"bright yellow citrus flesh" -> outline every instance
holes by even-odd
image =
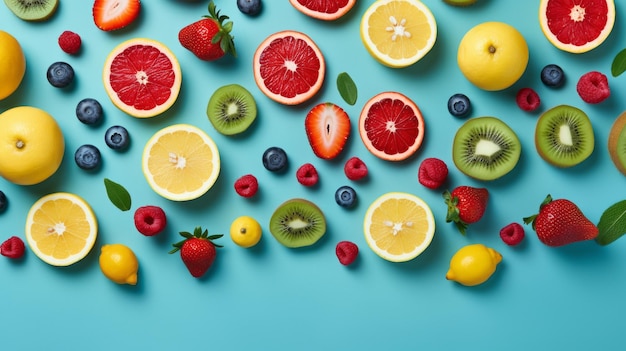
[[[502,255],[497,251],[482,244],[472,244],[463,247],[454,254],[450,262],[450,268],[446,275],[446,279],[454,281],[467,286],[473,286],[481,284],[488,280],[496,270],[496,266],[502,261]]]
[[[98,226],[96,218],[89,204],[82,198],[74,194],[60,192],[46,195],[34,203],[27,215],[25,231],[27,241],[32,251],[45,262],[54,266],[68,266],[81,260],[90,252],[97,238]]]
[[[15,92],[19,86],[25,73],[26,65],[24,53],[18,41],[10,34],[4,31],[0,30],[0,53],[0,100],[1,100],[9,96]]]
[[[366,242],[375,253],[386,260],[394,262],[403,262],[413,259],[422,253],[430,244],[433,238],[435,230],[435,221],[430,207],[420,198],[411,194],[399,192],[391,192],[381,196],[372,203],[365,214],[364,225],[364,231]]]
[[[202,130],[197,127],[187,124],[176,124],[162,129],[154,134],[146,144],[143,152],[142,163],[142,168],[145,178],[154,191],[165,198],[175,201],[184,201],[196,199],[204,194],[213,186],[217,179],[220,171],[220,157],[218,149],[213,140]]]
[[[249,216],[240,216],[233,221],[230,228],[230,235],[233,242],[238,245],[242,247],[247,248],[251,247],[255,245],[260,241],[262,234],[262,229],[259,223],[253,218]]]
[[[118,284],[123,284],[136,285],[138,277],[137,273],[139,267],[137,258],[133,251],[129,247],[122,244],[109,244],[102,246],[99,259],[99,263],[102,273],[110,280]]]

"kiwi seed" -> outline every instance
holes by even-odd
[[[52,16],[56,10],[59,2],[59,0],[4,0],[7,7],[18,17],[23,20],[30,21],[42,21],[47,19]]]
[[[610,157],[617,168],[622,174],[626,175],[626,112],[622,112],[615,120],[611,128],[608,139],[608,146]]]
[[[307,200],[298,198],[294,198],[286,201],[279,206],[274,212],[270,219],[269,228],[272,235],[283,245],[290,248],[295,248],[309,246],[317,242],[326,233],[326,221],[323,212],[313,203]]]
[[[255,121],[257,114],[257,109],[255,101],[250,92],[242,86],[237,84],[231,84],[220,87],[216,90],[211,97],[208,104],[206,113],[210,121],[216,130],[225,135],[234,135],[244,132]]]

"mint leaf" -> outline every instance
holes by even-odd
[[[113,204],[118,208],[123,211],[128,211],[131,207],[131,197],[127,190],[121,185],[110,180],[105,177],[104,182],[105,186],[108,197]]]
[[[612,63],[611,68],[611,72],[614,78],[620,75],[625,71],[626,71],[626,49],[624,49],[618,53],[615,57]]]
[[[353,105],[356,103],[358,92],[357,94],[357,89],[356,85],[347,72],[343,72],[338,75],[337,80],[337,87],[339,92],[341,96],[348,104]]]
[[[595,240],[599,245],[608,245],[619,238],[626,233],[626,200],[618,202],[606,209],[602,215],[598,224],[599,233]]]

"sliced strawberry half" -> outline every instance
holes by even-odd
[[[307,115],[305,119],[305,129],[310,144],[315,155],[323,159],[331,159],[337,156],[343,149],[350,134],[350,120],[348,114],[340,107],[332,103],[322,103],[313,107]]]
[[[99,28],[104,31],[110,31],[120,29],[130,24],[138,17],[141,7],[140,0],[95,0],[92,11],[95,24]]]

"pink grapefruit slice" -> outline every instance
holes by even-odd
[[[587,52],[597,47],[604,42],[611,32],[615,21],[615,7],[614,0],[541,0],[539,8],[539,21],[543,32],[547,39],[556,47],[564,51],[574,53],[582,53]]]
[[[357,0],[290,0],[290,2],[297,10],[310,17],[322,20],[329,21],[337,20],[351,10]]]
[[[326,69],[324,57],[318,47],[309,36],[300,32],[287,30],[272,34],[259,45],[254,56],[253,63],[254,79],[260,90],[271,99],[284,105],[296,105],[307,101],[319,91],[323,83]]]
[[[364,144],[371,153],[384,160],[393,161],[403,161],[415,153],[421,145],[424,137],[425,127],[423,117],[419,108],[409,97],[397,92],[383,92],[371,98],[362,109],[359,120],[359,133]]]
[[[156,116],[164,112],[172,106],[177,99],[180,90],[182,77],[179,62],[172,52],[162,43],[147,38],[136,38],[125,41],[113,49],[106,59],[103,70],[103,81],[106,92],[114,105],[127,114],[139,118],[147,118]]]

